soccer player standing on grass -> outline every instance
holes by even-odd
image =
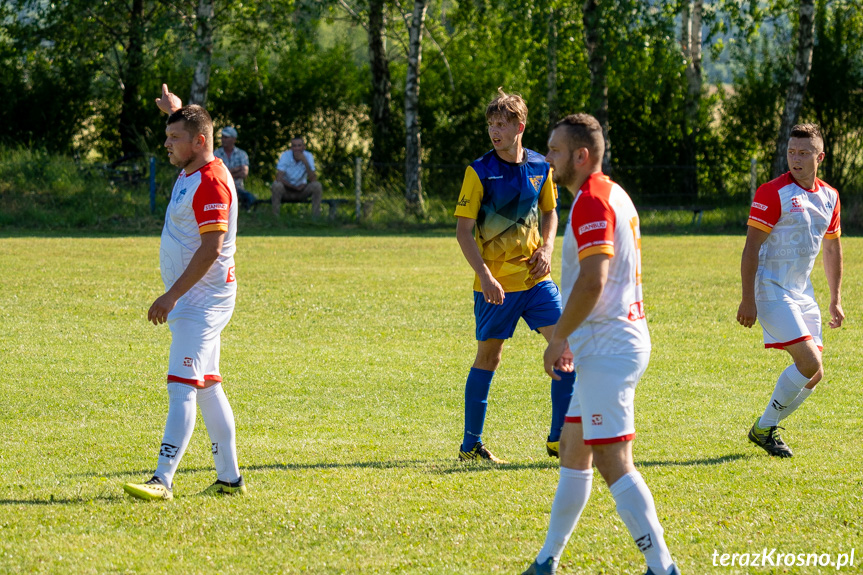
[[[568,188],[575,195],[563,243],[561,287],[565,309],[554,328],[544,355],[545,370],[553,377],[570,362],[579,376],[560,440],[561,471],[544,546],[524,575],[554,574],[564,548],[590,496],[594,463],[612,492],[617,511],[647,561],[647,575],[679,574],[665,543],[652,495],[633,463],[632,444],[634,437],[634,396],[637,383],[647,366],[651,347],[642,298],[641,244],[638,214],[625,191],[601,172],[604,142],[601,126],[595,118],[586,114],[571,115],[558,122],[549,137],[547,161],[552,165],[555,183]],[[573,357],[567,358],[568,348]]]
[[[561,311],[559,289],[550,276],[550,264],[558,222],[556,209],[557,190],[552,180],[550,167],[540,154],[521,146],[528,111],[524,101],[519,95],[508,95],[498,88],[499,96],[489,103],[485,113],[493,149],[467,167],[455,215],[458,219],[457,240],[466,259],[476,273],[474,285],[474,307],[478,348],[475,360],[466,381],[464,434],[459,453],[459,460],[483,460],[502,464],[481,442],[491,381],[500,362],[504,341],[512,336],[519,319],[523,317],[530,328],[539,331],[548,339]],[[558,457],[559,440],[566,408],[572,395],[574,373],[561,372],[551,386],[552,416],[546,447],[549,456]]]
[[[232,316],[236,294],[234,259],[237,219],[237,197],[232,176],[224,164],[213,155],[213,123],[207,111],[198,105],[185,106],[164,84],[162,96],[155,103],[168,115],[165,146],[171,163],[182,169],[173,189],[161,238],[160,260],[162,277],[166,292],[155,300],[148,312],[148,320],[157,325],[167,322],[172,334],[167,381],[169,408],[156,471],[150,480],[142,484],[127,483],[122,488],[132,496],[143,500],[172,499],[174,475],[194,430],[197,404],[200,408],[210,437],[218,480],[202,493],[214,495],[246,493],[246,487],[238,469],[233,411],[222,388],[219,369],[220,335]]]
[[[762,327],[765,347],[785,349],[794,362],[781,373],[765,410],[749,431],[748,438],[772,456],[789,457],[793,455],[778,433],[778,424],[800,406],[823,377],[821,314],[815,298],[810,276],[823,239],[824,251],[823,261],[830,294],[830,328],[840,328],[845,317],[841,305],[842,251],[840,240],[840,204],[837,191],[816,177],[818,166],[824,158],[823,142],[818,125],[803,124],[793,126],[788,144],[787,159],[790,171],[758,188],[751,206],[746,241],[741,262],[742,296],[737,315],[738,322],[749,329],[758,318]]]

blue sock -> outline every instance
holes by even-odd
[[[480,441],[487,409],[487,399],[494,372],[471,367],[465,386],[465,423],[462,450],[467,451],[473,448],[476,443]]]
[[[555,370],[556,374],[562,378],[559,381],[551,380],[552,418],[548,441],[553,442],[559,441],[566,414],[574,391],[575,377],[575,372],[563,372]]]

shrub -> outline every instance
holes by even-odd
[[[150,228],[154,220],[149,214],[149,199],[146,184],[115,184],[109,180],[104,170],[98,165],[81,165],[71,157],[50,153],[42,149],[32,150],[19,148],[0,150],[0,227],[48,229],[99,229],[128,224],[139,230],[143,224]]]

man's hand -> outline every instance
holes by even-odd
[[[534,252],[528,261],[528,265],[532,266],[530,270],[531,277],[536,280],[550,273],[550,266],[552,251],[551,246],[543,245]]]
[[[737,321],[743,326],[750,329],[754,324],[757,317],[757,309],[754,301],[742,300],[739,306],[737,314]]]
[[[484,299],[488,303],[495,305],[499,305],[503,303],[505,298],[505,293],[500,283],[492,276],[488,275],[487,277],[483,276],[480,277],[480,281]]]
[[[156,299],[149,309],[148,312],[148,321],[151,321],[155,326],[166,322],[168,315],[174,308],[177,302],[177,298],[175,298],[167,292]]]
[[[169,91],[167,85],[163,83],[162,88],[162,94],[160,98],[155,99],[155,101],[160,110],[170,115],[171,114],[182,107],[182,102],[179,97]]]
[[[567,340],[555,340],[553,339],[549,341],[543,357],[545,370],[553,380],[560,380],[560,378],[554,371],[555,369],[562,372],[574,372],[574,366],[573,355],[569,347]]]
[[[287,191],[291,192],[302,192],[307,184],[292,185],[288,179],[286,174],[282,172],[278,172],[277,178],[284,186]]]
[[[831,302],[829,308],[830,318],[829,327],[833,329],[841,327],[845,317],[845,315],[840,303],[835,303]]]

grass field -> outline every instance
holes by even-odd
[[[485,439],[494,452],[514,463],[499,468],[455,462],[461,432],[463,383],[474,354],[471,275],[452,234],[423,236],[240,237],[237,264],[240,293],[234,319],[223,334],[222,371],[237,420],[240,463],[251,492],[244,498],[195,497],[216,478],[202,418],[177,476],[174,502],[148,504],[131,500],[121,490],[122,482],[147,479],[155,466],[167,402],[164,382],[170,333],[145,322],[146,309],[160,292],[157,237],[0,238],[0,426],[0,573],[521,573],[542,545],[558,472],[543,450],[549,412],[548,383],[541,366],[542,338],[520,325],[493,383]],[[644,237],[645,296],[654,348],[651,364],[637,391],[635,461],[653,492],[672,554],[685,575],[837,572],[829,567],[714,567],[712,554],[776,551],[780,553],[856,553],[856,565],[841,572],[863,572],[863,462],[860,381],[863,239],[845,238],[844,328],[825,333],[826,377],[810,400],[785,423],[795,458],[776,461],[747,443],[745,433],[766,402],[776,376],[788,362],[782,353],[761,348],[760,329],[746,330],[736,324],[742,237],[721,236]],[[597,475],[591,500],[561,560],[561,574],[643,574],[644,561],[615,512],[608,489]],[[814,275],[821,300],[826,306],[824,275],[819,263]]]

